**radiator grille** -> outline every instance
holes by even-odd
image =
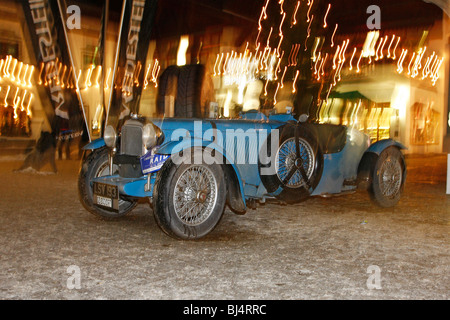
[[[122,128],[121,142],[120,153],[123,154],[137,156],[143,156],[142,129],[142,125],[138,122],[126,123]]]

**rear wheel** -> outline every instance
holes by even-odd
[[[267,149],[270,154],[270,160],[269,164],[264,165],[260,163],[260,171],[261,179],[268,192],[274,193],[277,198],[288,203],[300,202],[309,196],[319,183],[322,174],[323,166],[323,157],[317,139],[306,127],[298,124],[294,125],[289,124],[280,129],[279,148],[273,152],[270,149],[272,133],[267,140]],[[274,168],[273,174],[266,174],[268,167]]]
[[[391,207],[396,205],[399,201],[404,188],[404,184],[406,177],[405,163],[403,154],[397,147],[391,147],[384,150],[377,159],[373,172],[372,183],[369,190],[372,200],[381,207]]]
[[[90,153],[83,162],[79,173],[78,182],[78,187],[79,197],[82,204],[89,212],[106,219],[112,219],[119,218],[127,214],[136,206],[137,200],[120,198],[119,201],[119,212],[109,211],[96,206],[93,201],[93,179],[98,177],[105,176],[110,174],[108,150],[105,148],[101,148]],[[115,164],[113,167],[113,171],[117,173],[118,168]]]
[[[217,164],[208,165],[204,163],[198,164],[189,163],[175,164],[169,159],[158,173],[157,179],[155,183],[153,198],[153,202],[155,218],[159,226],[164,232],[173,237],[179,239],[198,239],[205,236],[213,230],[221,219],[224,210],[226,199],[226,186],[222,168]]]

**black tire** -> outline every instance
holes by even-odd
[[[273,193],[278,199],[288,203],[295,203],[300,202],[309,197],[318,184],[322,175],[323,167],[323,155],[317,139],[307,127],[297,124],[287,124],[279,129],[279,139],[278,150],[272,153],[270,143],[272,134],[270,134],[266,142],[267,154],[270,161],[266,160],[262,162],[260,157],[259,167],[260,175],[263,184],[269,193]],[[297,155],[297,138],[299,147],[300,159]],[[272,167],[272,171],[267,169]]]
[[[182,118],[202,118],[203,114],[202,109],[205,109],[202,105],[202,96],[201,98],[203,82],[205,77],[205,66],[200,64],[198,65],[187,65],[180,68],[180,72],[178,78],[177,91],[177,95],[175,103],[175,117]]]
[[[397,147],[389,147],[381,153],[374,165],[372,176],[372,182],[369,189],[369,193],[373,202],[382,207],[387,208],[395,206],[399,201],[404,188],[404,184],[406,180],[406,166],[403,154]]]
[[[173,96],[175,100],[177,95],[178,78],[180,71],[180,67],[176,66],[168,66],[161,75],[159,79],[157,97],[157,112],[158,116],[163,116],[169,110],[166,110],[166,101],[165,96]]]
[[[193,240],[201,238],[210,233],[218,224],[223,214],[226,201],[226,183],[221,165],[217,164],[208,165],[204,164],[196,164],[193,162],[176,164],[169,158],[158,173],[154,187],[153,200],[153,207],[155,219],[159,227],[167,234],[173,238],[187,240]],[[202,190],[196,190],[196,186],[186,185],[188,176],[194,179],[202,177],[202,186],[204,182],[208,191]],[[191,212],[196,214],[189,215]]]
[[[92,189],[93,185],[92,181],[94,178],[109,174],[108,148],[100,148],[90,153],[83,162],[78,177],[78,191],[80,200],[85,209],[91,213],[106,219],[116,219],[122,217],[131,211],[137,205],[137,201],[132,199],[119,199],[119,212],[108,211],[93,204],[93,191]]]

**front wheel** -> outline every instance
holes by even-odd
[[[154,211],[155,219],[159,227],[168,235],[178,239],[198,239],[205,236],[213,230],[219,222],[223,214],[226,200],[226,188],[223,170],[219,164],[208,165],[203,163],[199,164],[175,164],[169,159],[163,166],[159,172],[155,184],[153,197],[154,201]]]
[[[406,168],[403,154],[398,148],[390,147],[383,151],[378,158],[373,171],[372,184],[369,190],[372,200],[381,207],[386,207],[386,208],[394,206],[399,202],[403,190],[406,177]]]
[[[120,198],[119,201],[119,212],[109,211],[96,206],[93,201],[93,179],[103,176],[109,175],[110,173],[108,150],[105,148],[101,148],[90,153],[83,162],[79,173],[78,182],[78,187],[79,197],[82,204],[89,212],[106,219],[115,219],[123,216],[132,210],[137,204],[137,200]],[[115,164],[112,170],[117,171],[117,167]]]

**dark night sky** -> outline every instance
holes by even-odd
[[[153,38],[159,38],[175,36],[182,34],[191,34],[204,31],[205,27],[225,24],[254,29],[257,24],[261,9],[267,0],[159,0],[157,18],[153,31]],[[366,30],[366,21],[369,15],[365,12],[370,5],[378,5],[381,9],[382,29],[389,29],[406,27],[416,25],[426,26],[442,16],[442,11],[438,6],[419,0],[315,0],[315,5],[327,7],[329,2],[333,6],[328,18],[330,24],[339,23],[339,30],[343,33],[348,33]],[[84,0],[66,2],[71,3],[79,3],[82,7],[82,11],[97,17],[104,2],[100,1],[95,2]],[[110,1],[110,19],[119,20],[122,1]]]

